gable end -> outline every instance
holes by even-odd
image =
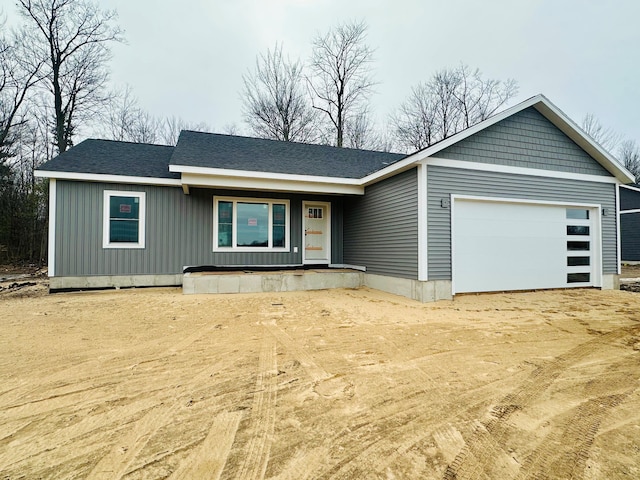
[[[533,107],[529,107],[454,144],[438,152],[434,156],[447,159],[556,171],[604,176],[613,176],[608,171]]]

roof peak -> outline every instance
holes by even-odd
[[[339,147],[332,145],[317,143],[311,143],[295,141],[290,141],[275,139],[249,136],[245,135],[228,134],[215,132],[207,132],[185,129],[180,131],[180,135],[184,133],[224,137],[257,141],[272,142],[284,145],[288,144],[327,148],[352,151],[357,152],[362,152],[377,153],[399,155],[407,155],[399,152],[391,152],[387,151],[347,147]]]

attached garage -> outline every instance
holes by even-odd
[[[602,266],[601,255],[601,229],[600,220],[601,210],[599,205],[583,205],[520,201],[505,199],[452,196],[452,293],[523,290],[593,286],[600,287]]]

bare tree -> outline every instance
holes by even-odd
[[[620,161],[628,171],[629,170],[634,175],[636,184],[640,181],[640,149],[635,140],[626,140],[621,142],[618,151],[618,157]]]
[[[273,51],[267,50],[266,54],[261,54],[257,57],[254,71],[243,75],[244,88],[243,93],[243,114],[245,123],[249,126],[253,133],[260,137],[286,141],[314,142],[317,136],[317,123],[316,114],[309,101],[304,85],[305,81],[302,64],[299,60],[294,62],[283,57],[282,46],[276,45]]]
[[[610,128],[603,126],[593,113],[587,113],[583,119],[582,124],[582,129],[606,150],[612,152],[619,144],[622,138],[621,135]]]
[[[172,116],[164,119],[160,129],[160,141],[167,145],[176,145],[179,135],[182,130],[188,130],[204,132],[212,131],[209,125],[204,122],[195,123],[186,121],[178,117]]]
[[[500,80],[483,78],[479,68],[472,71],[467,65],[461,64],[455,72],[457,84],[453,92],[456,102],[463,128],[467,128],[488,118],[504,105],[518,93],[518,83],[514,79]]]
[[[366,23],[362,22],[341,24],[334,28],[324,35],[316,37],[313,42],[313,49],[310,65],[314,75],[308,83],[315,98],[313,107],[325,114],[335,134],[335,146],[343,147],[348,123],[353,120],[366,109],[368,99],[376,83],[373,79],[371,69],[374,51],[366,43]]]
[[[380,141],[380,135],[376,128],[368,110],[365,109],[352,117],[350,121],[346,124],[344,141],[347,147],[351,148],[362,149],[377,150],[381,149]]]
[[[73,142],[73,136],[78,123],[97,113],[98,107],[104,104],[107,98],[104,88],[108,77],[106,64],[110,57],[109,45],[113,42],[122,40],[122,32],[118,27],[113,25],[117,14],[113,11],[104,11],[89,0],[18,0],[17,4],[30,29],[30,45],[35,59],[46,58],[46,76],[48,89],[53,97],[53,120],[54,142],[60,152],[64,152]]]
[[[473,71],[462,63],[458,68],[446,68],[435,73],[429,82],[422,82],[412,88],[410,96],[401,104],[397,112],[390,119],[396,141],[405,151],[422,149],[486,119],[508,103],[517,93],[518,89],[516,81],[510,79],[505,81],[484,78],[478,69]]]
[[[24,107],[28,92],[41,80],[41,72],[42,60],[29,63],[24,61],[26,45],[23,41],[23,34],[19,32],[11,36],[0,36],[0,162],[9,155],[8,149],[11,142],[11,134],[14,128],[25,123]]]
[[[139,109],[137,100],[131,88],[128,84],[121,92],[111,94],[109,102],[103,114],[103,124],[109,139],[121,141],[131,141],[131,126],[133,125],[136,114]]]

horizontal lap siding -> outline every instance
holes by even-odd
[[[615,185],[602,183],[477,171],[435,166],[429,166],[427,170],[428,224],[428,274],[430,280],[451,279],[451,207],[442,208],[441,199],[450,199],[451,194],[532,200],[599,204],[611,213],[602,217],[603,273],[617,273],[616,221],[615,208]]]
[[[344,199],[344,263],[365,266],[368,273],[415,279],[417,278],[418,259],[417,172],[415,168],[367,187],[364,197],[353,197]]]
[[[534,108],[530,107],[487,128],[437,153],[436,156],[440,158],[538,169],[609,176],[609,172]]]
[[[82,182],[57,181],[55,254],[56,276],[176,274],[182,272],[184,266],[217,265],[297,265],[302,263],[302,200],[332,201],[332,230],[338,230],[342,221],[341,203],[332,197],[273,194],[261,195],[255,192],[219,191],[192,188],[191,195],[185,195],[180,188],[170,187],[106,184]],[[285,198],[290,200],[290,252],[213,252],[213,195],[243,197]],[[146,240],[144,249],[102,249],[103,219],[103,190],[146,192]],[[332,246],[332,258],[335,263],[342,263],[342,251],[339,244]],[[340,239],[340,232],[333,231],[332,237],[335,242]],[[299,252],[292,253],[296,245]]]

